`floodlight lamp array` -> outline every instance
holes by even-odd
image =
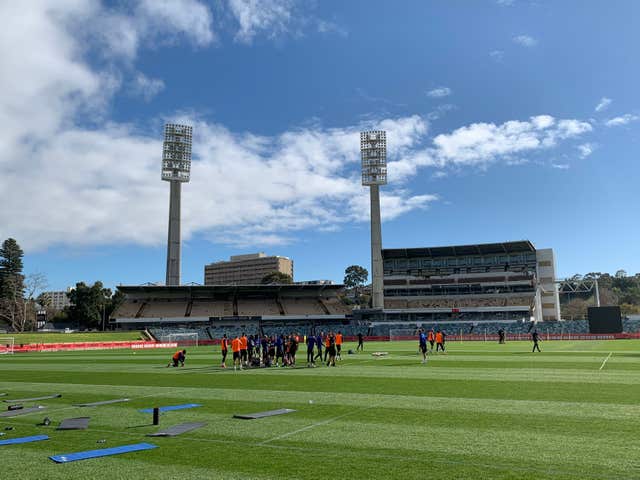
[[[368,186],[375,185],[385,185],[387,181],[386,144],[386,131],[369,131],[361,132],[360,137],[362,176],[362,185]]]
[[[192,147],[192,126],[176,124],[166,124],[164,131],[163,156],[162,159],[162,180],[186,182],[190,181],[190,174]]]

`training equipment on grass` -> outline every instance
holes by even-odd
[[[206,426],[206,423],[200,422],[193,423],[186,423],[173,426],[167,429],[152,433],[146,435],[152,437],[156,437],[160,436],[165,437],[172,437],[178,435]]]
[[[37,406],[19,410],[8,411],[6,412],[0,413],[0,417],[11,417],[32,413],[47,408],[42,406]]]
[[[60,398],[63,396],[60,394],[52,394],[52,395],[30,398],[14,399],[10,399],[4,400],[4,402],[9,403],[28,402],[32,401],[36,401],[48,399]]]
[[[95,450],[50,456],[50,459],[57,463],[66,463],[75,461],[101,457],[146,450],[157,448],[157,446],[149,443],[137,443],[139,444],[134,444]]]
[[[187,404],[171,406],[160,407],[159,410],[161,412],[179,410],[193,408],[202,406],[201,404],[189,403],[191,404]],[[148,409],[143,409],[139,410],[139,412],[144,413],[153,413],[153,408],[146,408]]]
[[[0,397],[3,397],[9,395],[6,393],[0,393]]]
[[[387,356],[388,354],[388,352],[373,352],[371,355],[375,357],[380,357]]]
[[[78,417],[76,418],[64,419],[58,427],[57,430],[83,430],[88,428],[90,417]]]
[[[278,409],[274,410],[250,414],[240,415],[234,415],[233,418],[244,419],[256,419],[273,416],[290,413],[294,412],[297,410],[289,409]]]
[[[50,438],[46,435],[37,435],[35,436],[23,437],[4,440],[0,440],[0,446],[4,445],[8,445],[28,443],[45,440],[47,440]]]
[[[102,401],[90,403],[79,404],[75,404],[74,406],[81,407],[92,407],[111,404],[125,402],[127,402],[131,399],[125,398],[120,398],[122,399],[117,399]]]
[[[24,408],[22,404],[12,404],[14,405],[9,405],[7,410],[11,411],[16,410],[20,410]]]

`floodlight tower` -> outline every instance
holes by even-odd
[[[165,124],[164,135],[161,179],[170,182],[170,198],[167,253],[166,286],[180,285],[181,269],[180,265],[181,257],[181,236],[180,232],[181,212],[181,184],[189,182],[190,178],[192,143],[192,127],[178,124]]]
[[[384,308],[383,285],[382,238],[381,231],[380,203],[379,186],[387,184],[386,152],[386,131],[366,131],[361,133],[360,138],[362,174],[362,185],[370,187],[371,223],[371,254],[372,276],[372,308],[379,309]]]

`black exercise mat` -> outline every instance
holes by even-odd
[[[267,417],[284,414],[295,412],[297,410],[289,409],[279,409],[275,410],[242,415],[234,415],[233,418],[244,419],[257,419]]]
[[[9,411],[1,413],[0,412],[0,417],[12,417],[26,414],[42,410],[43,410],[47,407],[37,406],[39,407],[32,407],[24,409]]]
[[[9,403],[13,403],[26,402],[43,400],[47,399],[60,398],[63,396],[60,394],[55,394],[51,395],[39,397],[31,398],[14,399],[10,399],[4,400],[4,402]]]
[[[90,417],[78,417],[76,418],[71,418],[63,420],[59,426],[58,426],[57,430],[83,430],[88,428]]]
[[[102,401],[90,403],[79,404],[75,404],[75,406],[80,407],[91,407],[105,405],[119,403],[123,402],[127,402],[131,399],[125,398],[121,398],[123,399],[117,399]]]
[[[206,425],[206,423],[200,422],[194,423],[186,423],[173,426],[167,429],[152,433],[146,435],[150,437],[167,436],[172,437],[178,435],[200,428]]]

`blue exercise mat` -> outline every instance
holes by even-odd
[[[3,445],[21,444],[45,440],[47,440],[50,438],[46,435],[37,435],[35,436],[24,437],[2,440],[0,440],[0,446]]]
[[[136,444],[128,445],[123,446],[72,453],[59,455],[49,456],[50,459],[57,463],[66,463],[81,460],[120,454],[157,448],[157,446],[149,443],[140,443]]]
[[[160,407],[159,410],[161,412],[179,410],[203,406],[200,404],[191,403],[189,404],[170,406]],[[143,409],[139,410],[140,412],[145,413],[153,413],[153,408],[146,408],[148,409]]]

